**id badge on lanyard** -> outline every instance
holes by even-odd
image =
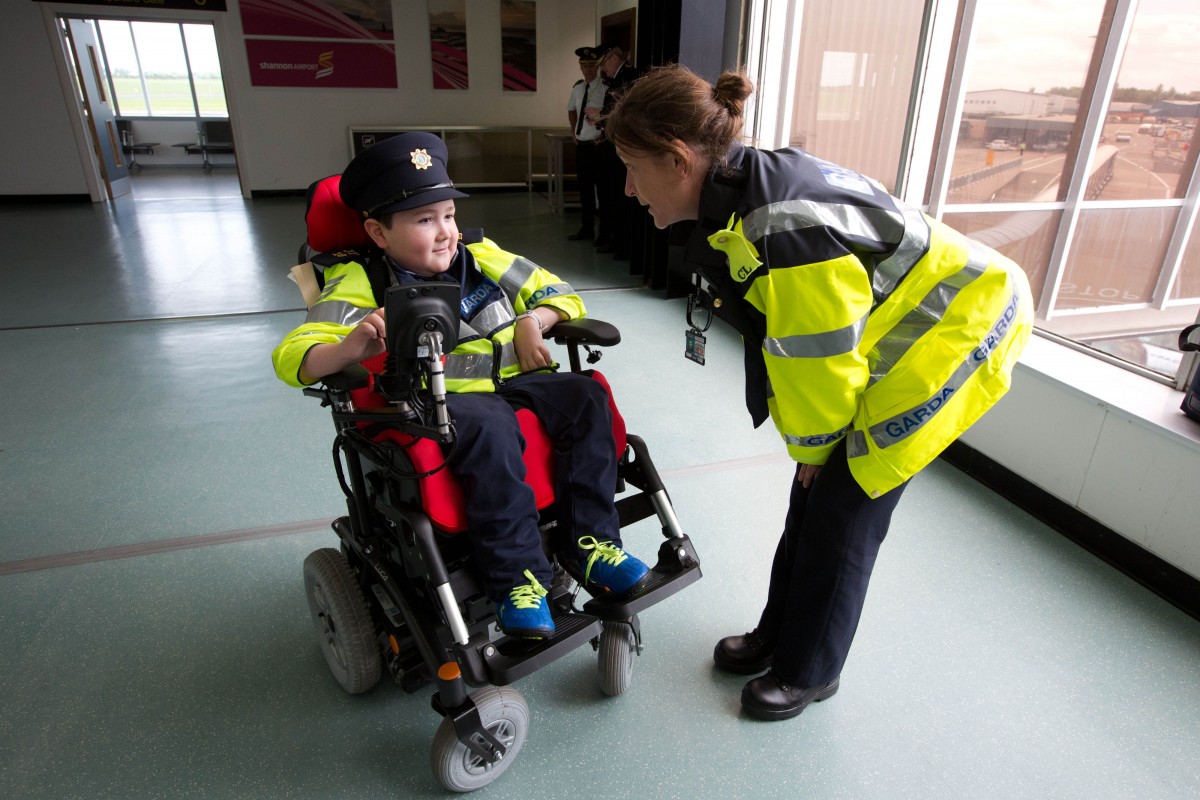
[[[705,356],[706,338],[703,333],[710,328],[713,317],[712,309],[706,309],[707,315],[702,327],[698,326],[694,318],[697,307],[702,306],[700,299],[702,289],[697,281],[693,291],[689,294],[686,317],[689,326],[685,333],[685,358],[701,365],[705,365]],[[719,300],[714,300],[714,305],[719,305]],[[694,275],[694,279],[700,277]]]

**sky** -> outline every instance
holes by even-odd
[[[971,91],[1002,88],[1043,92],[1055,86],[1081,86],[1084,81],[1103,7],[1103,0],[980,0],[975,17],[975,36],[968,58],[967,88]],[[1183,92],[1200,91],[1200,0],[1141,0],[1117,80],[1121,87],[1152,89],[1160,85]]]

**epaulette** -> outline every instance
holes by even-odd
[[[575,84],[573,84],[573,88],[585,82],[581,79],[575,82]]]
[[[362,263],[369,253],[365,250],[358,248],[341,248],[341,249],[319,253],[312,256],[310,260],[313,264],[323,268],[339,263],[344,263],[352,261]]]

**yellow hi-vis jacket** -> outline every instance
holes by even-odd
[[[911,478],[988,410],[1009,388],[1012,369],[1032,329],[1032,305],[1026,276],[1015,263],[890,196],[877,182],[799,150],[762,151],[737,145],[730,150],[727,167],[716,167],[702,190],[699,222],[684,255],[711,307],[742,334],[746,350],[747,403],[756,427],[770,414],[794,460],[820,466],[844,439],[851,473],[866,492],[875,498]]]
[[[521,373],[513,344],[516,315],[540,306],[554,307],[570,320],[586,315],[583,302],[567,283],[523,257],[506,252],[486,237],[481,242],[458,246],[458,256],[444,276],[461,284],[459,341],[444,363],[447,392],[494,392],[497,382]],[[284,337],[271,356],[278,378],[293,386],[303,386],[298,372],[309,349],[319,343],[337,343],[380,304],[363,261],[383,258],[382,253],[362,254],[337,253],[323,260],[324,289],[319,299],[310,307],[306,321]],[[390,267],[386,269],[391,283],[416,283],[425,279]]]

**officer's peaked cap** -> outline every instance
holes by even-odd
[[[381,216],[388,213],[415,208],[449,199],[469,196],[455,188],[446,171],[447,149],[440,137],[426,132],[404,132],[381,141],[367,148],[354,157],[342,174],[340,184],[341,201],[365,218]]]
[[[598,62],[606,52],[598,47],[580,47],[574,51],[581,63],[589,64]]]

